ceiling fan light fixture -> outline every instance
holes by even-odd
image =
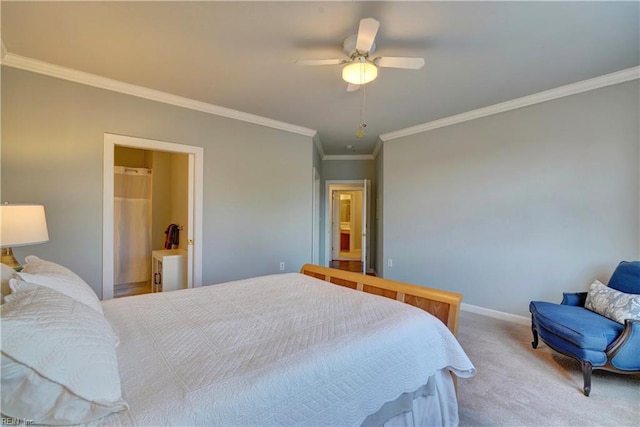
[[[362,85],[371,82],[377,78],[378,71],[375,65],[365,60],[354,62],[344,67],[342,73],[342,79],[351,84]]]

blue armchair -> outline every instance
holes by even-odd
[[[529,306],[532,317],[533,348],[537,348],[539,338],[555,351],[578,360],[581,364],[584,383],[583,390],[585,396],[589,396],[591,387],[591,375],[593,369],[602,369],[622,373],[640,372],[640,319],[624,319],[624,325],[601,315],[584,307],[588,292],[579,293],[564,293],[561,304],[537,301],[532,301]],[[609,282],[608,287],[627,294],[640,294],[640,261],[627,262],[623,261],[618,265]]]

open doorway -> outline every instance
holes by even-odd
[[[366,274],[370,271],[369,260],[370,245],[369,232],[369,180],[358,180],[356,181],[327,181],[326,196],[326,205],[327,209],[325,224],[326,235],[325,239],[325,255],[326,265],[352,271],[358,271]]]
[[[114,298],[137,295],[156,291],[159,280],[157,273],[152,276],[152,265],[150,261],[154,255],[167,254],[174,254],[174,262],[182,266],[181,271],[186,271],[185,267],[188,229],[188,154],[145,149],[116,145],[114,165]],[[180,288],[187,286],[182,276],[175,287]]]
[[[145,155],[157,155],[158,161],[154,164],[159,167],[163,159],[179,158],[175,163],[185,172],[180,174],[181,178],[168,184],[180,186],[175,192],[181,195],[175,199],[182,205],[180,209],[183,213],[179,222],[183,222],[182,248],[184,252],[186,269],[185,279],[186,287],[202,286],[202,211],[203,189],[203,148],[105,133],[104,138],[103,193],[103,270],[102,299],[110,299],[114,297],[116,279],[115,256],[114,256],[116,241],[114,229],[115,219],[115,191],[116,151],[128,148],[141,151]],[[153,234],[157,234],[158,227],[167,226],[163,223],[160,226],[156,225]],[[147,263],[151,266],[151,257],[148,257]],[[151,241],[151,245],[159,245]]]
[[[363,229],[362,212],[363,190],[335,190],[333,193],[333,224],[337,224],[335,231],[338,235],[333,235],[332,248],[332,261],[362,261],[362,239]]]

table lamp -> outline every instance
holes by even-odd
[[[13,268],[19,267],[20,265],[13,255],[12,247],[26,246],[43,243],[49,240],[44,208],[44,205],[24,204],[2,204],[0,207],[0,245],[2,249],[1,258],[1,262]]]

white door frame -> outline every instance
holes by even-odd
[[[191,146],[148,139],[105,133],[104,138],[103,183],[103,249],[102,300],[113,299],[114,270],[113,247],[114,243],[113,230],[114,206],[114,155],[116,145],[148,150],[187,154],[189,155],[189,177],[188,212],[190,225],[188,229],[188,265],[193,267],[187,269],[187,275],[188,287],[202,286],[202,233],[203,211],[203,159],[204,151],[202,147]]]
[[[337,190],[334,186],[331,190],[331,234],[330,243],[331,249],[330,254],[330,259],[334,260],[338,259],[341,247],[341,209],[340,202],[342,193],[347,191],[345,190]]]
[[[312,263],[318,265],[320,264],[320,199],[321,177],[317,169],[313,166],[312,212]]]
[[[370,180],[364,178],[363,182],[362,197],[362,233],[361,244],[363,268],[363,273],[366,274],[369,272],[369,266],[370,262],[369,255],[369,248],[371,243],[370,234],[369,216],[370,204],[369,200],[370,196]]]
[[[365,180],[327,180],[325,186],[325,266],[329,266],[332,259],[332,237],[333,229],[332,225],[333,199],[332,195],[333,191],[362,191],[364,199],[366,193],[365,188]],[[365,245],[365,241],[363,238],[363,259],[368,263],[367,249]],[[364,203],[363,199],[363,215],[368,215],[369,203]],[[362,230],[368,236],[370,230]],[[368,269],[368,265],[363,265],[364,270]],[[367,228],[369,227],[367,220]]]

